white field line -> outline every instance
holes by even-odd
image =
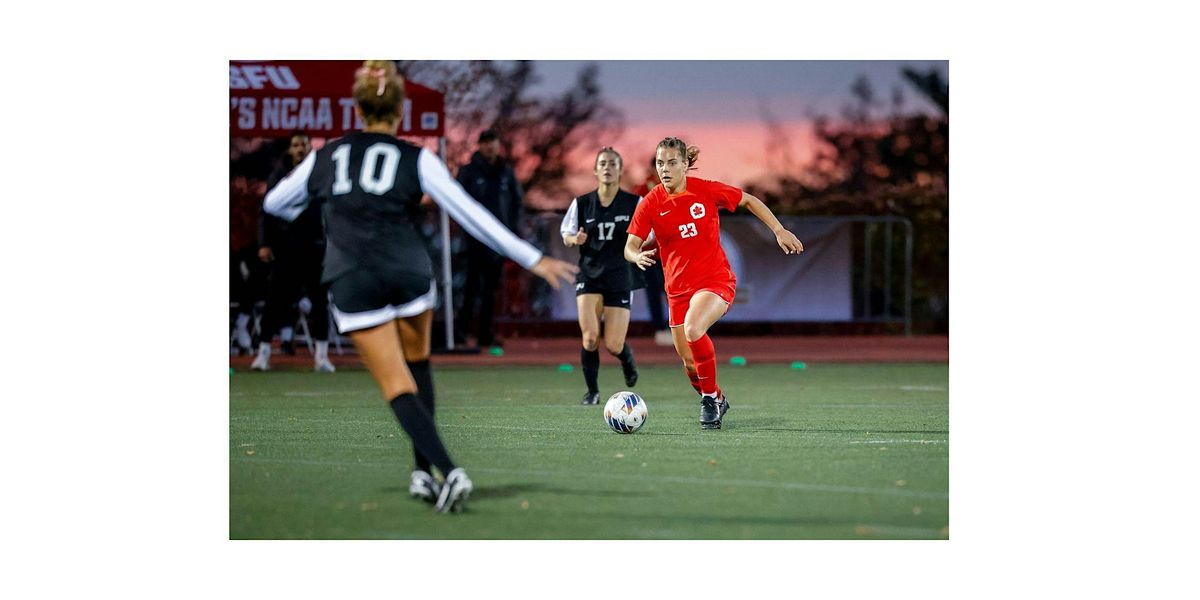
[[[294,391],[292,392],[285,392],[281,394],[285,397],[331,397],[340,396],[344,397],[349,396],[368,396],[369,392],[351,391]]]
[[[826,390],[839,391],[894,391],[919,392],[945,392],[948,388],[941,386],[915,385],[902,385],[898,386],[894,385],[842,386],[833,385],[829,386],[815,384],[806,388],[810,391],[822,391]]]
[[[948,440],[856,440],[848,442],[851,444],[923,444],[944,444],[948,443]]]
[[[805,408],[830,409],[855,408],[865,408],[869,409],[884,408],[894,408],[920,410],[928,410],[931,406],[918,404],[901,404],[893,403],[889,404],[881,403],[855,403],[833,404],[812,403],[805,405]]]
[[[941,533],[941,528],[933,527],[909,527],[885,525],[875,525],[867,523],[861,526],[879,533],[898,535],[907,537],[912,536],[924,536],[932,533],[934,537],[940,538]]]
[[[580,434],[613,435],[609,430],[601,426],[585,429],[554,427],[536,427],[509,425],[468,424],[445,422],[438,425],[440,429],[450,431],[457,429],[496,430],[538,432]],[[321,422],[335,423],[339,425],[374,425],[385,426],[380,420],[372,420],[333,418],[329,419],[310,417],[305,417],[297,420],[307,423]],[[945,444],[947,440],[854,440],[847,442],[853,444],[915,443],[924,444]],[[687,432],[671,432],[641,431],[640,435],[687,435]],[[252,417],[232,417],[231,421],[252,421]],[[822,432],[811,432],[817,434]]]
[[[651,483],[664,482],[686,485],[720,486],[724,487],[733,486],[813,492],[880,495],[936,499],[948,499],[948,493],[894,488],[875,488],[811,483],[758,481],[738,479],[707,479],[688,477],[638,475],[611,475],[574,471],[557,471],[476,467],[471,471],[511,475],[525,475],[576,480],[585,479]],[[252,458],[234,455],[230,460],[242,462],[309,465],[314,466],[364,466],[397,469],[397,461],[348,461],[326,460]]]

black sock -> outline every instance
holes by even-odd
[[[617,356],[617,357],[623,365],[628,365],[632,362],[633,358],[633,354],[631,348],[626,342],[622,350]]]
[[[417,395],[422,406],[432,419],[435,415],[434,391],[430,369],[429,359],[420,361],[408,362],[407,365],[418,388]],[[414,443],[413,449],[416,469],[427,472],[431,472],[429,459],[424,456]]]
[[[581,364],[586,383],[589,393],[598,393],[598,377],[599,363],[600,359],[598,350],[589,351],[581,347]]]
[[[406,393],[398,396],[390,401],[390,405],[405,432],[409,435],[413,442],[415,448],[441,470],[443,476],[447,475],[455,468],[437,432],[433,419],[424,408],[415,394]]]

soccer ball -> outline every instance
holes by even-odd
[[[626,434],[633,433],[639,430],[645,423],[647,416],[646,402],[636,393],[628,391],[623,391],[615,394],[609,398],[605,406],[604,413],[605,421],[615,432]]]

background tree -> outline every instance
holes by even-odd
[[[850,101],[842,108],[840,121],[821,116],[813,119],[817,147],[811,160],[794,168],[773,167],[774,175],[745,187],[784,214],[821,215],[895,215],[909,219],[914,225],[914,322],[923,331],[944,332],[948,326],[948,86],[935,69],[923,74],[905,68],[905,79],[939,108],[940,115],[903,114],[903,92],[894,89],[889,113],[867,78],[859,77],[850,88]],[[764,123],[769,131],[768,156],[791,146],[783,129],[765,116]],[[878,284],[869,292],[873,298],[882,295],[882,270],[871,277]],[[900,235],[893,236],[893,256],[902,256]],[[893,269],[892,290],[900,289],[901,270]],[[882,245],[882,235],[873,242]]]
[[[534,96],[531,89],[540,80],[531,61],[401,61],[398,68],[407,77],[422,84],[445,92],[447,124],[451,127],[447,146],[448,160],[453,168],[468,161],[480,131],[490,128],[498,132],[514,164],[518,177],[535,205],[546,206],[563,203],[562,198],[572,196],[567,191],[567,179],[572,173],[589,171],[585,165],[572,164],[571,159],[583,149],[598,148],[619,137],[624,125],[621,113],[604,99],[598,80],[598,66],[591,64],[581,69],[571,87],[557,95]]]

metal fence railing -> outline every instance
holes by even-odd
[[[801,222],[845,224],[850,227],[853,247],[852,273],[853,323],[901,324],[905,335],[912,334],[913,225],[908,219],[893,215],[877,216],[855,216],[788,217]],[[530,217],[525,233],[526,238],[544,248],[549,244],[558,243],[558,229],[564,212],[542,212]],[[529,315],[535,318],[545,318],[546,315]]]
[[[898,216],[832,216],[801,218],[802,221],[843,223],[851,227],[853,323],[902,324],[905,336],[912,334],[913,226],[909,220]],[[517,267],[506,271],[497,305],[496,323],[539,322],[549,319],[550,287]],[[439,272],[439,302],[435,319],[442,323],[435,335],[445,335],[449,342],[451,329],[444,326],[446,290],[454,300],[452,307],[457,311],[461,306],[465,262],[461,257],[463,233],[455,228],[452,236],[442,236],[434,214],[425,229],[430,241],[431,258],[441,267],[444,260],[453,264],[448,282]],[[530,215],[521,234],[526,239],[543,249],[560,242],[558,230],[563,213],[550,211]],[[330,339],[337,347],[349,341],[335,333]],[[298,330],[297,343],[307,343],[309,336]],[[448,242],[452,251],[444,259],[440,248]]]

